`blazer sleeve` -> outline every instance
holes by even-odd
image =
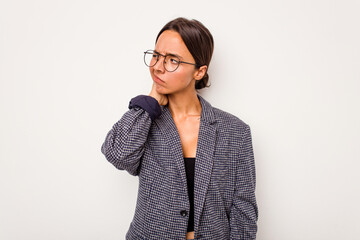
[[[116,123],[108,133],[104,142],[101,148],[102,153],[104,154],[107,160],[120,170],[126,170],[132,175],[138,175],[142,157],[144,152],[144,147],[148,136],[152,121],[149,113],[141,108],[135,107],[137,108],[132,108],[124,114],[120,120]]]
[[[239,156],[239,164],[237,168],[237,180],[235,186],[233,201],[230,211],[230,233],[231,239],[242,240],[249,240],[256,239],[257,228],[258,210],[255,195],[255,186],[256,182],[254,158],[251,135],[250,129],[248,125],[244,133]]]

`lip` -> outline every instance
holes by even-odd
[[[153,79],[156,83],[162,84],[166,83],[165,82],[155,75],[152,76],[154,76]]]

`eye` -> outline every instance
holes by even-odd
[[[179,62],[180,61],[176,58],[172,57],[169,58],[171,59],[169,59],[172,64],[178,64]]]
[[[154,53],[152,55],[153,58],[158,58],[158,54]]]

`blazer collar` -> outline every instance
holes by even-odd
[[[201,121],[205,121],[209,123],[209,124],[213,124],[215,121],[215,117],[214,115],[212,106],[203,98],[199,95],[198,96],[198,97],[200,101],[202,109],[201,110]]]

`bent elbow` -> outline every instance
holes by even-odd
[[[125,170],[130,173],[130,174],[135,176],[138,175],[139,160],[130,155],[126,154],[122,151],[118,150],[116,150],[110,145],[106,144],[106,141],[102,146],[101,150],[108,162],[109,162],[118,169],[121,170]]]

